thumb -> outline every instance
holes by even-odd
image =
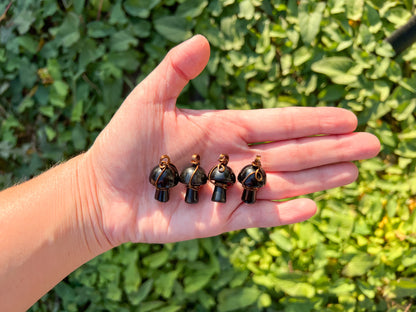
[[[139,96],[138,98],[152,104],[162,104],[166,102],[170,102],[174,104],[176,99],[182,90],[190,80],[196,77],[204,68],[209,60],[210,52],[209,44],[206,38],[201,35],[197,35],[171,49],[163,60],[133,91],[133,95]],[[141,96],[145,94],[145,98]]]

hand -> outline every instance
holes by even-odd
[[[85,154],[81,180],[87,184],[88,205],[83,205],[82,212],[91,215],[90,221],[97,239],[106,239],[112,247],[127,241],[155,243],[172,242],[216,235],[224,232],[251,227],[270,227],[303,221],[314,215],[317,205],[311,200],[303,198],[282,202],[271,201],[332,188],[350,183],[356,179],[358,172],[356,167],[351,161],[375,156],[379,150],[379,142],[374,136],[366,133],[353,133],[357,122],[355,116],[349,111],[336,108],[300,108],[296,107],[245,111],[198,111],[175,108],[176,100],[184,86],[202,71],[209,59],[209,44],[203,36],[196,36],[171,50],[160,65],[141,83],[130,94],[89,151]],[[201,166],[207,172],[216,164],[219,154],[226,153],[230,158],[229,165],[237,175],[240,169],[254,160],[256,154],[260,154],[263,167],[267,173],[267,185],[258,191],[257,201],[253,206],[241,202],[242,187],[238,182],[227,191],[227,202],[223,204],[210,201],[213,185],[209,183],[201,188],[199,203],[192,206],[184,202],[185,185],[179,184],[171,190],[169,203],[160,203],[154,199],[155,188],[149,183],[148,178],[151,169],[158,164],[161,155],[168,154],[180,172],[189,163],[193,153],[201,154]],[[266,142],[270,143],[255,145],[249,143]]]

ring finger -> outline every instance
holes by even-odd
[[[257,195],[258,199],[263,199],[272,200],[283,199],[307,194],[328,189],[333,188],[352,183],[357,178],[358,170],[354,164],[350,163],[338,163],[300,171],[291,172],[267,173],[267,182],[265,186],[259,190]]]

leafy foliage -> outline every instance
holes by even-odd
[[[177,311],[181,310],[258,311],[410,311],[415,309],[416,220],[414,210],[416,206],[416,125],[415,121],[416,49],[411,49],[397,57],[384,39],[409,19],[414,8],[411,0],[337,0],[321,1],[269,0],[103,0],[41,1],[27,0],[0,4],[0,56],[0,185],[4,187],[33,176],[51,165],[86,149],[111,117],[131,88],[151,71],[173,45],[197,33],[205,35],[212,45],[211,58],[206,70],[188,86],[179,99],[179,105],[185,107],[243,109],[292,106],[340,106],[356,112],[361,129],[376,134],[383,144],[379,157],[360,163],[360,179],[347,187],[311,195],[318,202],[319,212],[311,221],[273,229],[250,229],[213,238],[166,245],[124,245],[95,259],[72,274],[33,307],[32,311]]]

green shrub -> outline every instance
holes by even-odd
[[[379,157],[359,163],[360,179],[349,186],[311,195],[318,203],[319,211],[309,222],[272,229],[253,229],[226,234],[218,237],[166,245],[126,244],[91,261],[65,279],[33,307],[32,311],[206,311],[210,310],[279,311],[410,311],[415,309],[416,220],[414,210],[416,206],[416,127],[415,118],[416,98],[416,50],[411,48],[397,58],[384,39],[412,16],[413,1],[373,0],[286,1],[234,0],[91,0],[40,1],[28,0],[0,4],[0,12],[6,12],[0,19],[0,186],[5,187],[33,176],[55,163],[68,158],[88,148],[131,89],[153,69],[171,47],[197,33],[205,35],[211,43],[211,59],[203,73],[191,83],[180,96],[179,106],[188,108],[243,109],[294,106],[340,106],[355,112],[359,120],[359,129],[377,134],[383,144]]]

